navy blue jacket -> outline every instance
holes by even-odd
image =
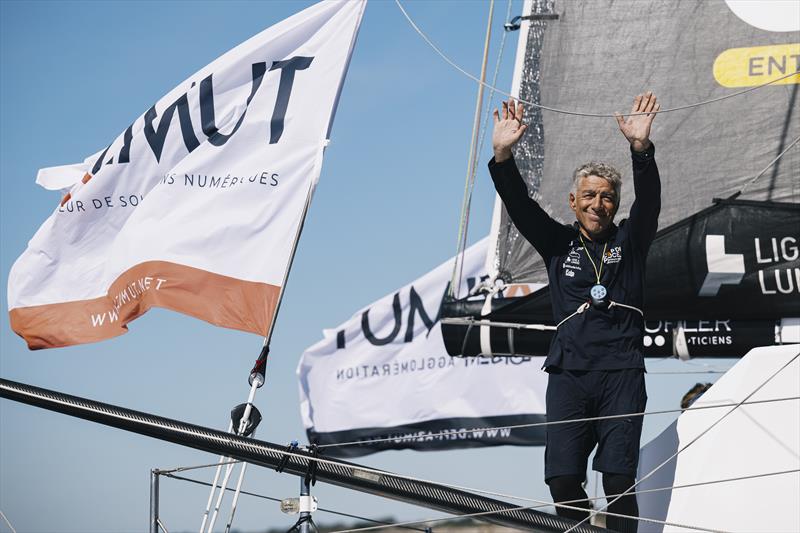
[[[596,273],[582,246],[577,225],[562,225],[550,217],[528,194],[527,187],[518,170],[513,158],[500,163],[490,160],[489,167],[496,189],[516,227],[544,259],[547,268],[553,315],[556,325],[589,299],[590,288],[596,283]],[[636,197],[628,218],[613,226],[604,241],[594,241],[583,237],[586,247],[598,268],[605,244],[601,282],[608,290],[610,300],[639,308],[643,307],[646,256],[656,233],[660,208],[660,179],[654,156],[655,150],[652,144],[648,150],[640,153],[632,152],[633,179]],[[644,367],[642,342],[644,330],[644,319],[638,312],[619,307],[604,310],[590,309],[562,323],[554,336],[544,367],[549,370],[553,367],[570,370],[608,370]]]

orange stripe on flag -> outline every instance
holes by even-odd
[[[12,329],[25,339],[30,349],[52,348],[99,341],[127,333],[127,324],[145,313],[152,307],[161,307],[186,314],[218,326],[245,331],[265,336],[275,312],[280,290],[278,286],[234,278],[179,264],[161,261],[151,261],[136,265],[119,276],[111,285],[106,296],[92,299],[26,307],[14,308],[9,312]]]

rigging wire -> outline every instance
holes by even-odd
[[[449,292],[451,297],[458,294],[456,283],[461,281],[463,274],[463,261],[460,267],[458,263],[459,253],[466,239],[470,196],[471,196],[471,189],[474,179],[477,161],[477,148],[480,131],[480,119],[483,97],[484,85],[480,84],[478,88],[468,161],[465,189],[463,195],[462,205],[458,235],[458,240],[453,272]],[[487,21],[487,25],[481,69],[481,81],[485,80],[488,55],[490,46],[494,7],[494,0],[490,0]],[[460,273],[456,280],[456,272]]]
[[[459,238],[450,289],[450,296],[458,296],[458,290],[463,279],[463,268],[469,224],[472,199],[476,177],[478,161],[483,149],[486,134],[491,117],[492,103],[502,60],[504,54],[507,32],[503,31],[501,38],[486,107],[477,150],[471,153],[468,174],[465,187],[459,230]],[[506,14],[506,21],[510,16],[512,5],[512,0],[508,0]],[[458,275],[456,278],[456,268],[458,268]]]
[[[760,172],[742,187],[742,189],[735,195],[737,196],[743,194],[749,186],[755,182],[759,178],[763,175],[779,160],[793,147],[800,141],[800,137],[798,137]]]
[[[581,112],[554,108],[515,98],[509,93],[494,87],[490,87],[484,82],[461,67],[451,59],[423,32],[406,11],[400,0],[394,1],[410,25],[433,50],[448,64],[467,77],[480,84],[485,85],[492,90],[526,105],[544,110],[562,114],[578,116],[601,118],[614,118],[616,114]],[[640,113],[623,113],[624,116],[630,116],[660,114],[699,107],[745,94],[773,84],[790,77],[800,75],[800,68],[794,72],[764,83],[740,91],[703,101],[671,108],[662,109],[658,112]]]
[[[335,515],[383,525],[393,525],[386,522],[372,519],[329,509],[319,507],[316,511],[323,512]],[[204,486],[211,487],[211,483],[170,473],[172,471],[159,471],[161,475],[177,480],[184,481]],[[251,496],[257,498],[279,503],[283,500],[250,491],[241,490],[240,494]],[[425,532],[425,529],[409,527],[403,527],[406,529]],[[234,491],[235,489],[226,486],[225,491]]]
[[[653,469],[647,474],[638,480],[628,489],[601,507],[599,511],[604,510],[624,496],[628,494],[637,486],[650,477],[706,434],[736,410],[755,394],[776,376],[800,357],[800,352],[799,352],[772,374],[742,400],[735,405],[732,409],[723,415],[690,441],[679,449],[667,459]],[[565,531],[564,533],[569,533],[582,524],[586,522],[587,517]]]
[[[544,502],[540,504],[528,506],[522,506],[511,509],[454,515],[450,517],[430,519],[389,524],[380,527],[400,527],[418,524],[428,524],[456,519],[471,518],[504,513],[520,510],[533,510],[548,507],[564,507],[585,510],[587,509],[572,507],[568,504],[600,500],[615,497],[616,494],[607,495],[583,499],[569,500],[558,504]],[[636,491],[628,495],[634,495],[694,487],[738,481],[796,473],[800,473],[800,469],[795,469],[761,474],[757,474],[704,482],[700,482]],[[375,527],[339,531],[335,533],[341,533],[379,529]],[[641,519],[643,518],[611,513],[602,513],[611,516],[617,516],[627,518]],[[677,527],[689,527],[680,525],[663,522],[662,525],[677,525]],[[644,519],[644,521],[650,521],[659,522],[654,519]],[[719,530],[706,530],[710,532]]]
[[[728,407],[735,407],[739,405],[751,405],[784,401],[800,400],[800,396],[787,397],[747,402],[743,404],[733,403],[710,405],[694,405],[689,408],[631,413],[555,421],[540,422],[523,424],[477,428],[475,430],[489,431],[493,430],[518,429],[536,427],[542,427],[573,423],[598,421],[612,419],[656,415],[707,409],[712,409]],[[317,445],[320,449],[357,445],[363,445],[403,440],[402,437],[389,437],[347,442]],[[425,434],[426,437],[449,436],[454,434],[453,430]]]
[[[3,521],[7,524],[12,533],[16,533],[16,531],[8,519],[2,511],[0,509],[0,517],[2,517]]]

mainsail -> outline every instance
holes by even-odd
[[[8,298],[12,327],[34,350],[96,341],[125,333],[126,324],[154,306],[175,310],[218,325],[268,336],[303,219],[320,173],[323,153],[365,5],[361,2],[340,1],[319,3],[263,31],[190,76],[141,115],[105,149],[79,164],[42,170],[37,181],[48,189],[65,189],[65,196],[31,241],[9,275]]]
[[[797,303],[800,292],[800,98],[800,32],[757,28],[738,16],[725,1],[639,3],[635,2],[534,0],[525,3],[528,23],[522,26],[514,91],[520,99],[553,108],[586,114],[624,111],[628,96],[652,89],[669,108],[700,104],[658,116],[652,133],[663,184],[659,232],[648,257],[645,349],[647,355],[740,355],[753,346],[789,341],[800,310]],[[556,218],[566,223],[574,219],[567,202],[574,167],[589,160],[606,160],[630,175],[629,152],[612,119],[529,109],[530,127],[518,146],[515,155],[530,192]],[[547,282],[543,261],[515,228],[498,201],[492,230],[497,244],[487,258],[494,275],[507,285]],[[492,322],[553,324],[546,287],[525,298],[495,297],[487,314],[483,299],[453,301],[445,306],[445,316],[481,318]],[[542,353],[548,347],[550,332],[485,326],[484,338],[491,338],[491,353]],[[481,347],[479,327],[450,324],[444,332],[450,354],[486,353],[486,341]],[[624,181],[619,219],[625,218],[634,196],[631,179]]]

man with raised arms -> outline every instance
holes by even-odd
[[[568,200],[577,220],[571,225],[562,225],[551,218],[530,196],[514,161],[512,149],[525,132],[522,103],[504,102],[500,114],[496,109],[493,139],[494,158],[488,164],[496,189],[516,227],[544,259],[547,268],[554,320],[558,326],[543,368],[549,373],[546,398],[548,422],[644,412],[646,401],[643,353],[643,306],[646,255],[657,230],[660,207],[660,180],[649,135],[659,105],[651,91],[636,97],[629,116],[616,115],[619,129],[630,144],[635,197],[628,220],[613,224],[620,203],[621,175],[610,164],[593,162],[579,166],[572,177],[573,185]],[[590,507],[583,486],[590,452],[597,446],[593,469],[603,473],[603,486],[609,502],[634,484],[638,463],[642,416],[548,425],[545,458],[545,479],[555,502],[570,502],[571,507]],[[635,495],[625,496],[608,506],[610,512],[635,517],[639,515]],[[608,516],[607,528],[627,533],[637,531],[637,520]],[[586,511],[557,507],[558,515],[579,520],[588,517]]]

